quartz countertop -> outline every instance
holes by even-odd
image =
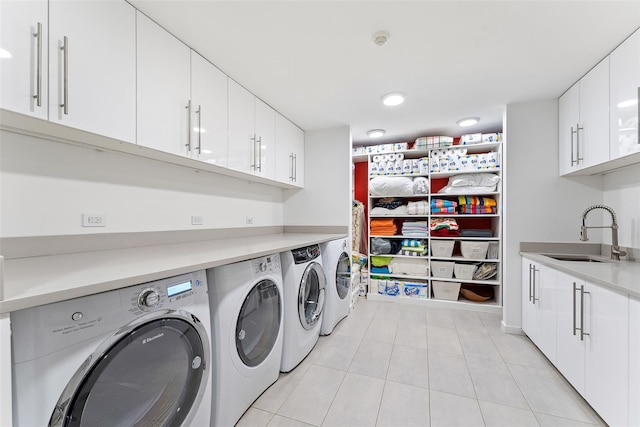
[[[622,261],[612,261],[608,257],[597,254],[591,254],[595,258],[606,262],[588,262],[568,261],[556,260],[543,254],[555,254],[560,255],[564,253],[556,251],[532,252],[520,251],[521,255],[531,260],[582,279],[592,283],[606,287],[621,293],[627,294],[636,298],[640,298],[640,263],[636,262],[621,260]]]
[[[162,245],[23,258],[5,259],[1,283],[4,287],[0,304],[0,314],[125,287],[173,276],[277,253],[296,248],[346,237],[344,234],[296,233],[281,233],[229,239],[222,239]]]

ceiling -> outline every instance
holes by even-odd
[[[640,0],[498,1],[340,1],[334,0],[306,1],[128,0],[133,5],[208,59],[224,72],[306,131],[349,124],[354,144],[412,141],[418,136],[435,135],[458,136],[465,133],[497,131],[501,129],[505,105],[558,97],[640,25]],[[407,96],[405,103],[396,107],[385,107],[380,101],[381,96],[390,92],[404,92]],[[475,115],[481,119],[477,125],[462,129],[455,124],[456,120]],[[373,43],[373,34],[385,30],[391,37],[382,47]],[[367,137],[366,130],[384,128],[387,135],[374,141]]]

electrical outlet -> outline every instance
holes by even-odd
[[[82,227],[106,227],[106,214],[82,214]]]
[[[246,219],[246,224],[253,224],[254,218],[251,216],[247,216]]]
[[[201,216],[191,216],[191,224],[194,225],[203,225],[203,217]]]

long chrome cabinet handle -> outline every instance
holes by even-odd
[[[63,57],[63,103],[59,106],[63,108],[63,113],[68,116],[68,56],[69,54],[68,37],[64,35],[63,42],[63,46],[59,49],[64,52]]]
[[[571,136],[570,140],[571,166],[575,166],[573,165],[577,162],[574,159],[574,140],[573,136],[577,133],[577,130],[574,130],[573,126],[571,127],[570,136]]]
[[[289,171],[290,171],[289,177],[290,181],[293,181],[293,170],[294,166],[293,153],[291,153],[289,157],[290,159],[290,167]]]
[[[536,301],[539,301],[539,298],[536,298],[536,272],[538,272],[541,270],[536,270],[535,265],[533,267],[533,275],[532,294],[532,302],[535,306]]]
[[[36,38],[36,48],[37,52],[36,65],[36,93],[32,96],[36,101],[36,105],[41,108],[41,94],[42,72],[42,23],[38,22],[37,27],[36,33],[32,35]]]
[[[584,332],[584,310],[585,312],[584,305],[584,295],[586,294],[590,294],[590,292],[585,292],[584,289],[584,285],[581,285],[580,289],[581,295],[581,302],[580,323],[580,340],[584,342],[584,336],[589,336],[590,334]]]
[[[252,153],[251,162],[252,162],[250,165],[251,169],[255,171],[256,169],[256,146],[255,148],[256,140],[256,135],[255,132],[251,138],[252,144]]]
[[[576,304],[576,291],[580,290],[576,287],[576,282],[573,282],[573,289],[572,293],[573,301],[573,314],[572,318],[573,324],[573,335],[575,336],[578,329],[577,327],[576,316],[577,309]]]
[[[532,272],[534,267],[533,264],[529,264],[529,302],[533,301],[532,300]]]
[[[640,87],[638,87],[637,90],[638,91],[638,95],[637,100],[638,100],[637,107],[637,112],[638,114],[636,122],[637,122],[637,144],[640,144]]]
[[[191,100],[188,100],[188,102],[185,108],[187,111],[187,118],[188,116],[187,125],[187,142],[184,147],[187,147],[187,151],[190,152],[191,150]]]
[[[297,182],[297,156],[295,153],[293,156],[294,163],[293,176],[293,181],[296,182]]]
[[[584,160],[580,155],[580,140],[579,136],[581,130],[584,130],[584,128],[579,126],[577,123],[576,128],[576,164],[579,164],[580,161]]]
[[[258,158],[257,165],[258,163],[257,170],[261,172],[262,170],[262,153],[261,136],[259,136],[257,140],[258,148]]]
[[[201,105],[198,105],[196,112],[198,119],[198,125],[197,123],[198,129],[198,138],[197,140],[198,144],[196,148],[198,152],[198,155],[201,155],[201,136],[202,132],[201,125],[201,116],[202,114],[201,109]]]

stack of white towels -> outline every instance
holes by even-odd
[[[413,202],[408,202],[407,207],[407,215],[427,215],[429,212],[429,205],[428,201],[424,200]]]

